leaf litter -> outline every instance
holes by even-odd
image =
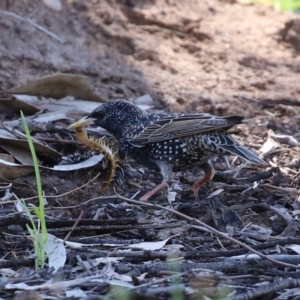
[[[198,299],[213,299],[220,298],[253,299],[261,296],[276,294],[278,299],[297,294],[298,281],[299,249],[299,175],[299,106],[296,101],[274,101],[267,99],[273,84],[278,91],[278,85],[270,78],[263,84],[252,80],[248,69],[259,71],[264,62],[260,59],[251,56],[240,58],[239,66],[247,66],[243,75],[238,75],[232,82],[248,78],[231,89],[235,92],[245,90],[248,103],[232,102],[229,107],[212,94],[201,97],[201,111],[216,113],[232,112],[249,114],[253,117],[248,125],[236,128],[233,133],[267,160],[270,165],[266,170],[243,164],[231,158],[227,162],[218,158],[213,162],[217,170],[215,179],[200,190],[200,201],[195,203],[190,193],[183,190],[202,174],[197,168],[175,175],[174,184],[167,193],[163,192],[150,201],[150,205],[130,203],[129,199],[139,199],[140,194],[150,189],[160,181],[159,175],[120,155],[120,164],[113,182],[106,192],[102,188],[108,173],[108,165],[105,156],[80,145],[68,125],[84,116],[110,97],[127,96],[146,110],[157,111],[161,109],[148,90],[141,96],[142,87],[122,83],[126,76],[101,75],[101,93],[97,94],[87,82],[87,76],[68,74],[41,75],[15,87],[3,89],[0,96],[0,104],[14,112],[14,121],[3,121],[0,131],[1,162],[0,173],[3,184],[0,189],[3,211],[1,217],[3,259],[0,270],[6,281],[0,296],[6,299],[17,291],[36,290],[30,297],[56,298],[59,293],[61,299],[68,297],[88,299],[93,296],[103,296],[114,287],[121,287],[136,297],[171,300],[175,290],[185,296],[190,294]],[[170,13],[168,6],[159,23],[152,20],[157,14],[149,14],[142,8],[131,9],[124,5],[115,7],[120,20],[110,28],[109,9],[104,0],[102,9],[108,13],[107,18],[100,26],[110,42],[116,43],[121,40],[109,31],[118,24],[128,24],[144,35],[152,30],[149,40],[154,36],[163,36],[166,41],[172,33],[172,43],[180,43],[170,53],[169,58],[160,59],[139,48],[141,39],[136,39],[134,61],[151,65],[157,77],[167,71],[175,76],[177,71],[168,67],[168,62],[176,63],[171,55],[184,49],[196,59],[202,60],[201,51],[209,51],[207,44],[214,32],[204,33],[190,20],[181,28],[163,18]],[[49,237],[47,269],[33,271],[34,261],[29,249],[33,249],[32,241],[27,238],[26,225],[28,221],[23,211],[14,208],[11,191],[28,202],[35,203],[36,197],[32,164],[25,135],[18,118],[20,108],[26,112],[41,167]],[[163,105],[170,104],[171,109],[198,110],[200,92],[188,96],[173,76],[174,87],[172,92],[164,86],[165,97],[161,101]],[[216,79],[210,74],[217,73],[214,64],[234,59],[219,52],[207,55],[206,73],[201,78],[204,87]],[[88,128],[88,133],[113,144],[114,140],[108,133],[95,128]],[[130,60],[130,43],[127,36],[123,51]],[[190,83],[198,89],[189,70],[189,80],[183,83],[187,91]],[[226,93],[223,82],[229,83],[227,76],[224,82],[221,75],[216,80]],[[253,250],[266,255],[270,260],[255,254],[250,254]],[[222,14],[226,15],[233,4],[227,4]],[[183,68],[178,65],[181,80],[185,76]],[[258,109],[248,108],[249,102],[256,103]],[[170,84],[170,80],[161,80],[160,85]],[[263,99],[256,99],[258,89]],[[75,5],[92,6],[75,1]],[[152,25],[140,25],[141,20]],[[205,39],[197,46],[199,37]],[[240,101],[245,101],[246,97],[239,96]],[[179,18],[177,10],[172,16]],[[220,232],[212,231],[206,224]],[[264,92],[264,84],[270,87]],[[204,222],[201,227],[196,220]],[[125,23],[121,19],[128,16]],[[243,9],[252,10],[246,5]]]

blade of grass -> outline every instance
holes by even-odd
[[[38,229],[35,225],[32,215],[30,211],[23,201],[23,207],[31,222],[32,228],[27,227],[30,234],[34,240],[36,255],[36,268],[40,267],[44,267],[46,257],[45,250],[45,246],[47,242],[47,238],[48,236],[45,217],[44,204],[42,185],[39,167],[39,163],[37,157],[34,146],[27,123],[22,111],[20,112],[22,121],[27,138],[32,157],[34,166],[36,181],[37,190],[38,190],[39,207],[33,206],[34,211],[39,220],[39,224]]]

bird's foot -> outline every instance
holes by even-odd
[[[141,197],[140,200],[141,201],[145,202],[148,201],[149,198],[159,191],[166,187],[168,187],[168,186],[167,182],[162,182],[162,183],[158,185],[152,190]]]
[[[185,189],[184,191],[193,191],[195,199],[195,200],[199,200],[199,198],[198,191],[202,184],[199,186],[198,187],[198,182],[195,183],[191,186]]]
[[[203,167],[203,168],[205,172],[205,176],[200,180],[196,182],[190,187],[186,190],[192,190],[194,194],[195,198],[195,200],[199,200],[199,196],[198,194],[199,188],[205,184],[206,182],[211,181],[214,176],[214,171],[210,163],[206,163]]]

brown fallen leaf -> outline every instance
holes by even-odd
[[[2,153],[0,156],[0,181],[2,182],[6,182],[26,175],[34,171],[34,166],[32,165],[19,165],[14,162],[15,161],[13,157],[7,154]]]
[[[94,94],[88,82],[88,78],[86,76],[70,74],[62,73],[57,73],[57,74],[46,76],[36,80],[28,82],[27,84],[20,86],[7,90],[1,91],[0,94],[4,94],[6,93],[13,94],[30,95],[44,97],[49,98],[60,99],[66,96],[74,96],[76,99],[87,100],[104,103],[106,101],[99,96]]]
[[[25,156],[25,152],[27,151],[29,156],[29,154],[30,154],[28,142],[27,140],[13,139],[2,138],[0,135],[0,141],[1,145],[0,147],[7,148],[7,151],[10,152],[10,149],[15,148],[21,149],[25,150],[19,153]],[[62,154],[46,145],[36,142],[34,142],[35,152],[36,150],[37,155],[41,154],[46,155],[50,157],[57,158],[61,158]],[[17,149],[10,154],[16,155],[17,153]],[[18,160],[22,161],[21,157],[17,157]]]
[[[22,177],[34,171],[34,164],[20,164],[16,163],[14,157],[8,154],[0,153],[0,182],[8,182],[11,180]],[[63,172],[70,172],[82,169],[90,168],[98,164],[102,161],[105,155],[99,154],[93,156],[89,158],[84,161],[74,164],[68,165],[56,165],[52,168],[39,165],[39,169],[42,171],[45,170],[49,170]]]
[[[32,104],[25,101],[22,101],[16,97],[19,97],[14,95],[9,95],[9,97],[2,98],[1,96],[0,101],[0,103],[7,108],[9,108],[19,113],[20,110],[27,115],[31,115],[36,113],[40,111],[40,109]],[[0,96],[2,93],[2,91],[0,91]],[[36,98],[38,97],[33,97]]]

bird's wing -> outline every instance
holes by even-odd
[[[128,140],[132,145],[140,147],[148,143],[152,143],[195,135],[203,133],[229,129],[236,124],[240,124],[243,118],[239,116],[218,117],[208,114],[160,114],[158,119],[155,120],[145,127],[142,131],[128,139]]]

